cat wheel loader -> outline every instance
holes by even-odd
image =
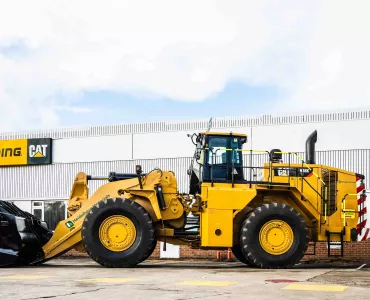
[[[4,201],[0,202],[1,232],[0,255],[0,266],[43,263],[72,249],[87,253],[96,262],[106,267],[132,267],[147,259],[153,252],[158,241],[178,245],[186,245],[200,250],[231,249],[236,258],[247,265],[260,268],[286,268],[298,263],[306,253],[309,242],[315,243],[321,241],[328,242],[328,256],[332,255],[331,246],[334,242],[340,244],[342,256],[344,242],[365,240],[368,236],[366,205],[366,194],[363,175],[315,163],[316,130],[306,141],[306,160],[293,152],[251,150],[243,150],[243,145],[248,141],[245,134],[208,132],[191,135],[196,150],[188,173],[190,180],[190,190],[188,194],[179,193],[174,172],[155,169],[143,175],[140,165],[133,174],[110,173],[109,176],[96,177],[80,173],[75,177],[68,204],[68,219],[61,221],[53,232],[39,219]],[[103,185],[89,196],[88,182],[92,180],[103,180]]]

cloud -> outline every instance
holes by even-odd
[[[280,103],[291,110],[324,109],[342,109],[352,107],[370,106],[370,55],[370,40],[366,37],[370,36],[370,20],[367,13],[370,9],[370,2],[365,0],[351,3],[347,1],[326,1],[316,17],[314,32],[311,36],[304,55],[305,64],[302,79],[291,92],[291,96]]]
[[[200,101],[219,92],[231,81],[240,81],[250,85],[262,85],[276,86],[284,90],[287,99],[282,99],[274,109],[305,109],[308,102],[312,108],[323,105],[329,108],[335,100],[342,106],[366,104],[369,99],[369,44],[367,40],[370,28],[366,13],[367,1],[356,1],[356,5],[345,1],[311,1],[305,3],[289,0],[282,5],[280,1],[214,1],[210,0],[196,1],[144,0],[130,1],[16,1],[0,1],[0,106],[0,130],[56,126],[60,123],[59,108],[73,107],[80,92],[105,90],[129,93],[150,98],[163,97],[181,101]],[[74,112],[88,112],[75,107]]]

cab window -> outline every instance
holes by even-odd
[[[204,181],[206,182],[212,179],[219,181],[227,181],[232,179],[237,180],[243,180],[243,172],[242,151],[241,153],[242,143],[241,138],[230,136],[208,136],[207,150],[206,155],[207,160],[204,169]]]
[[[222,137],[211,137],[209,141],[208,162],[210,164],[226,164],[227,162],[227,151],[226,151],[228,142],[228,138]]]

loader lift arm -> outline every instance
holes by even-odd
[[[46,260],[60,255],[68,251],[73,248],[77,250],[84,251],[82,243],[83,238],[82,234],[83,224],[86,219],[89,219],[94,209],[106,204],[112,199],[125,199],[138,205],[138,209],[144,209],[147,213],[153,222],[158,222],[162,220],[181,220],[184,216],[183,206],[180,199],[177,194],[177,185],[175,177],[172,172],[166,172],[156,169],[143,176],[141,172],[141,167],[137,165],[136,174],[127,174],[111,173],[107,178],[87,176],[85,173],[79,173],[76,177],[71,191],[68,211],[69,218],[59,223],[56,228],[54,235],[43,248]],[[108,182],[101,186],[94,194],[89,197],[88,184],[88,180],[104,180]],[[158,197],[159,190],[163,187],[167,189],[166,195]]]

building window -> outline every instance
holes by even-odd
[[[32,214],[36,216],[38,218],[42,220],[44,220],[43,215],[44,217],[44,203],[40,201],[33,201],[32,204]]]
[[[67,215],[67,206],[66,201],[57,200],[59,201],[32,201],[32,214],[44,221],[48,224],[49,229],[54,230],[59,222],[66,219]]]

